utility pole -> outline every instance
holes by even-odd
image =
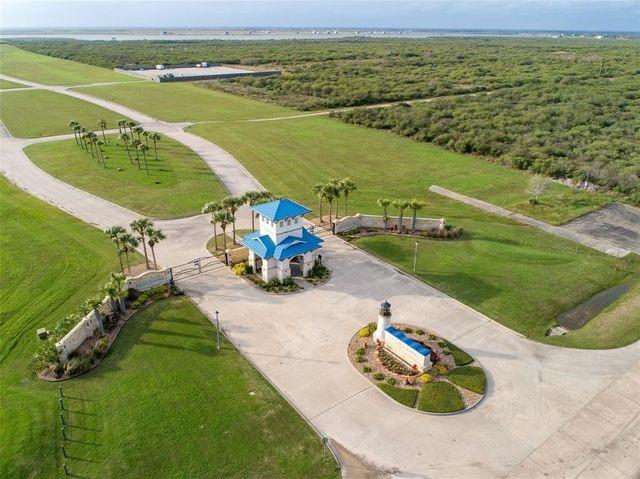
[[[413,268],[414,273],[416,270],[417,259],[418,247],[418,241],[415,241],[414,247],[414,251]]]
[[[217,344],[217,348],[219,351],[220,347],[220,337],[219,318],[219,313],[216,309],[215,313],[216,325]]]

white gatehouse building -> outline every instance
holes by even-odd
[[[259,230],[245,236],[240,242],[249,249],[249,262],[255,274],[261,277],[266,283],[276,279],[282,281],[293,276],[306,277],[315,265],[318,258],[319,250],[323,241],[304,227],[303,215],[312,211],[307,208],[291,200],[284,198],[250,207],[253,213],[258,219]]]

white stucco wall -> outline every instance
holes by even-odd
[[[276,222],[273,222],[261,215],[258,222],[260,234],[263,235],[269,235],[276,244],[288,236],[302,237],[302,233],[301,229],[303,225],[303,222],[300,216],[297,216],[289,219]]]
[[[408,364],[411,365],[416,365],[420,370],[424,371],[429,370],[432,366],[430,359],[430,354],[426,355],[426,356],[417,351],[394,336],[385,332],[384,337],[384,347],[390,351]]]
[[[334,221],[335,227],[335,233],[341,233],[353,230],[359,228],[384,228],[384,224],[383,217],[379,215],[367,215],[357,214],[357,215],[345,217],[338,220]],[[419,218],[416,219],[416,231],[423,231],[433,229],[441,229],[445,227],[445,222],[444,218]],[[390,216],[387,223],[387,228],[391,229],[399,224],[399,217],[395,216]],[[411,214],[403,217],[403,227],[410,230],[412,219]]]
[[[169,284],[171,276],[169,268],[156,271],[148,271],[134,277],[127,278],[125,288],[128,289],[135,289],[139,291],[144,291],[162,285]]]

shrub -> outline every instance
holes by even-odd
[[[99,339],[94,343],[93,348],[93,352],[96,357],[99,358],[103,357],[106,353],[109,345],[107,336]]]
[[[355,357],[355,361],[359,363],[366,362],[366,358],[364,356],[360,355],[356,355]]]
[[[138,309],[145,305],[149,301],[154,301],[166,295],[169,290],[169,288],[165,285],[153,288],[152,288],[142,293],[130,306],[134,309]]]
[[[395,385],[396,381],[397,380],[393,377],[388,377],[386,381],[386,383],[392,386]]]
[[[370,322],[367,326],[371,335],[372,334],[377,330],[377,323],[375,322]]]
[[[77,374],[81,374],[86,371],[91,367],[91,363],[90,359],[84,356],[78,356],[70,359],[65,368],[66,374],[70,376]]]
[[[398,402],[408,407],[414,408],[418,394],[418,389],[411,389],[399,388],[392,385],[382,383],[384,384],[378,384],[378,387],[389,396]]]
[[[59,354],[55,346],[55,340],[51,338],[40,342],[38,346],[34,355],[35,365],[38,372],[48,368],[50,365],[59,361]]]
[[[534,206],[539,205],[539,200],[535,198],[529,198],[528,201],[529,205]]]
[[[418,328],[415,332],[417,335],[421,335],[425,334],[425,331],[423,329]]]
[[[458,392],[454,386],[446,382],[436,382],[425,384],[421,390],[418,399],[418,409],[422,411],[441,413],[455,412],[464,409],[464,404]]]
[[[371,333],[368,327],[363,327],[365,328],[361,328],[358,332],[358,336],[362,338],[363,337],[370,337],[371,335]]]
[[[451,382],[461,387],[480,394],[484,394],[486,386],[485,374],[482,368],[473,366],[466,366],[454,369],[449,373],[448,377]]]
[[[243,276],[248,274],[252,272],[252,268],[247,261],[243,261],[243,262],[236,263],[232,268],[232,270],[235,274],[239,276]]]
[[[439,375],[443,375],[447,374],[447,370],[448,371],[445,365],[443,364],[437,364],[436,367],[436,369]]]
[[[406,327],[404,330],[404,331],[406,334],[410,334],[413,333],[413,329],[409,327]]]
[[[366,373],[370,373],[372,371],[371,367],[367,366],[364,366],[363,368],[363,372]]]
[[[384,374],[380,372],[377,372],[373,374],[373,379],[378,380],[376,381],[381,381],[385,378]]]
[[[363,355],[365,353],[365,349],[363,348],[359,348],[356,350],[356,354],[359,355]]]
[[[419,379],[422,384],[425,384],[430,382],[432,378],[431,375],[427,373],[422,373],[424,374],[420,375]]]

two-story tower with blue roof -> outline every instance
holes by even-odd
[[[303,220],[303,215],[312,211],[307,208],[289,199],[285,198],[253,206],[251,209],[258,219],[259,230],[245,236],[240,242],[249,249],[249,262],[254,272],[267,282],[277,279],[283,281],[292,276],[299,276],[306,277],[314,266],[318,258],[318,253],[323,240],[316,236],[304,227]]]

